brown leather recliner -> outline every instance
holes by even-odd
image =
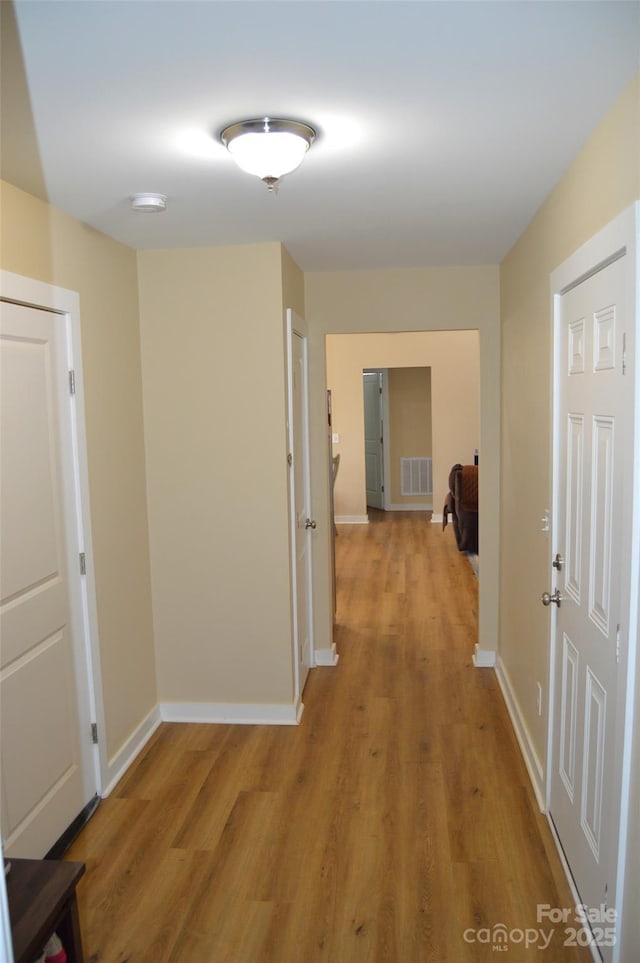
[[[443,531],[446,527],[449,513],[451,514],[458,550],[478,555],[478,466],[456,464],[452,467],[449,477],[449,492],[446,499],[443,511]]]

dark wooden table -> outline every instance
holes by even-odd
[[[7,890],[15,963],[33,963],[41,953],[48,939],[56,932],[64,945],[69,963],[84,963],[76,896],[76,885],[85,871],[84,863],[44,860],[17,859],[11,858],[11,868],[6,878]]]

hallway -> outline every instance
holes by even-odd
[[[509,963],[536,959],[548,963],[572,963],[591,959],[590,952],[565,946],[565,927],[536,919],[537,904],[573,907],[545,819],[538,812],[492,669],[474,669],[471,659],[477,626],[477,581],[465,556],[458,553],[451,529],[444,533],[423,514],[370,512],[370,525],[340,526],[336,543],[338,586],[337,623],[338,667],[313,669],[304,694],[305,710],[300,727],[163,725],[110,797],[104,801],[67,856],[87,862],[87,873],[78,890],[87,963],[359,963],[470,963],[496,959],[496,950],[508,948]]]

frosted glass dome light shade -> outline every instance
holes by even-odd
[[[295,170],[302,162],[306,153],[316,137],[316,131],[304,123],[280,119],[264,118],[236,123],[224,129],[220,135],[220,139],[230,152],[241,169],[262,179],[270,190],[274,189],[281,177]]]
[[[275,132],[266,134],[260,133],[248,133],[240,135],[229,144],[229,150],[240,168],[246,172],[260,177],[271,176],[280,177],[295,170],[301,163],[309,145],[297,135],[285,132]]]

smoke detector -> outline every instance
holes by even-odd
[[[166,210],[166,203],[167,199],[166,195],[154,193],[140,193],[132,196],[131,201],[132,210],[138,213],[159,213]]]

